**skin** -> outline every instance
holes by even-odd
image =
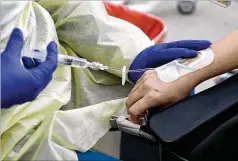
[[[238,31],[232,33],[223,39],[212,44],[211,48],[215,56],[214,60],[209,66],[188,74],[171,83],[165,83],[160,80],[155,71],[147,71],[138,81],[130,93],[126,102],[126,105],[130,120],[136,123],[139,123],[140,118],[148,109],[153,107],[160,108],[165,108],[175,103],[184,99],[189,96],[189,94],[196,86],[204,81],[237,68],[238,68]]]

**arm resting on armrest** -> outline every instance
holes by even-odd
[[[197,85],[206,80],[234,69],[238,68],[238,32],[234,32],[221,40],[214,43],[210,47],[214,54],[214,58],[213,62],[209,65],[194,72],[188,74],[181,77],[177,80],[173,82],[169,83],[162,82],[158,77],[156,71],[149,71],[145,73],[142,77],[137,83],[134,88],[129,95],[126,103],[128,112],[132,121],[137,122],[145,111],[153,107],[161,108],[165,108],[174,104],[184,99],[186,99],[189,94]]]
[[[170,143],[174,143],[183,141],[188,140],[198,142],[209,134],[222,123],[238,113],[238,75],[236,75],[222,83],[218,85],[200,93],[189,98],[174,105],[162,112],[158,112],[156,113],[151,111],[152,114],[149,120],[150,129],[153,131],[156,136],[160,138],[163,142]],[[156,108],[152,109],[156,111]]]

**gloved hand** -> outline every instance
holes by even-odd
[[[132,64],[130,68],[130,70],[142,69],[147,68],[155,68],[170,62],[176,59],[181,58],[192,58],[197,56],[197,51],[201,50],[206,49],[211,45],[211,42],[207,41],[183,40],[185,41],[178,41],[174,42],[155,45],[147,48],[140,53],[135,59]],[[129,73],[128,76],[129,80],[135,83],[136,83],[138,79],[142,76],[144,72],[139,72],[137,73]]]
[[[13,105],[20,104],[30,101],[33,101],[38,95],[47,85],[51,81],[53,72],[54,72],[57,66],[57,56],[58,52],[56,43],[52,42],[47,46],[47,50],[48,54],[45,62],[41,63],[37,62],[33,65],[33,63],[28,57],[23,60],[25,66],[22,65],[21,60],[21,52],[23,45],[23,37],[22,33],[20,29],[14,29],[11,35],[5,50],[1,55],[1,108],[8,108]]]

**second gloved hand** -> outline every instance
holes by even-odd
[[[29,65],[29,60],[27,64],[27,59],[23,59],[24,67],[21,63],[21,52],[23,45],[23,37],[22,33],[20,29],[14,29],[11,35],[5,50],[1,55],[1,108],[8,108],[13,105],[20,104],[30,101],[33,101],[38,95],[48,84],[51,81],[53,72],[54,72],[57,66],[57,56],[58,52],[56,43],[52,42],[48,45],[47,50],[48,54],[45,62],[41,63],[37,63],[33,66]]]
[[[182,58],[183,59],[196,57],[197,55],[197,51],[201,50],[206,49],[211,46],[211,42],[203,40],[204,41],[190,40],[185,40],[183,41],[178,41],[174,42],[155,45],[147,48],[140,53],[135,59],[132,64],[130,68],[130,70],[142,69],[147,68],[155,68],[170,62],[176,59]],[[136,83],[139,78],[143,75],[143,72],[139,72],[137,73],[129,73],[128,76],[129,80],[135,83]]]

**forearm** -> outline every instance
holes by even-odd
[[[234,69],[238,68],[238,31],[236,31],[226,37],[222,40],[216,42],[212,44],[211,48],[215,56],[213,61],[210,65],[195,72],[191,73],[187,75],[180,79],[182,80],[190,82],[195,86],[202,82],[211,78],[219,75]]]

